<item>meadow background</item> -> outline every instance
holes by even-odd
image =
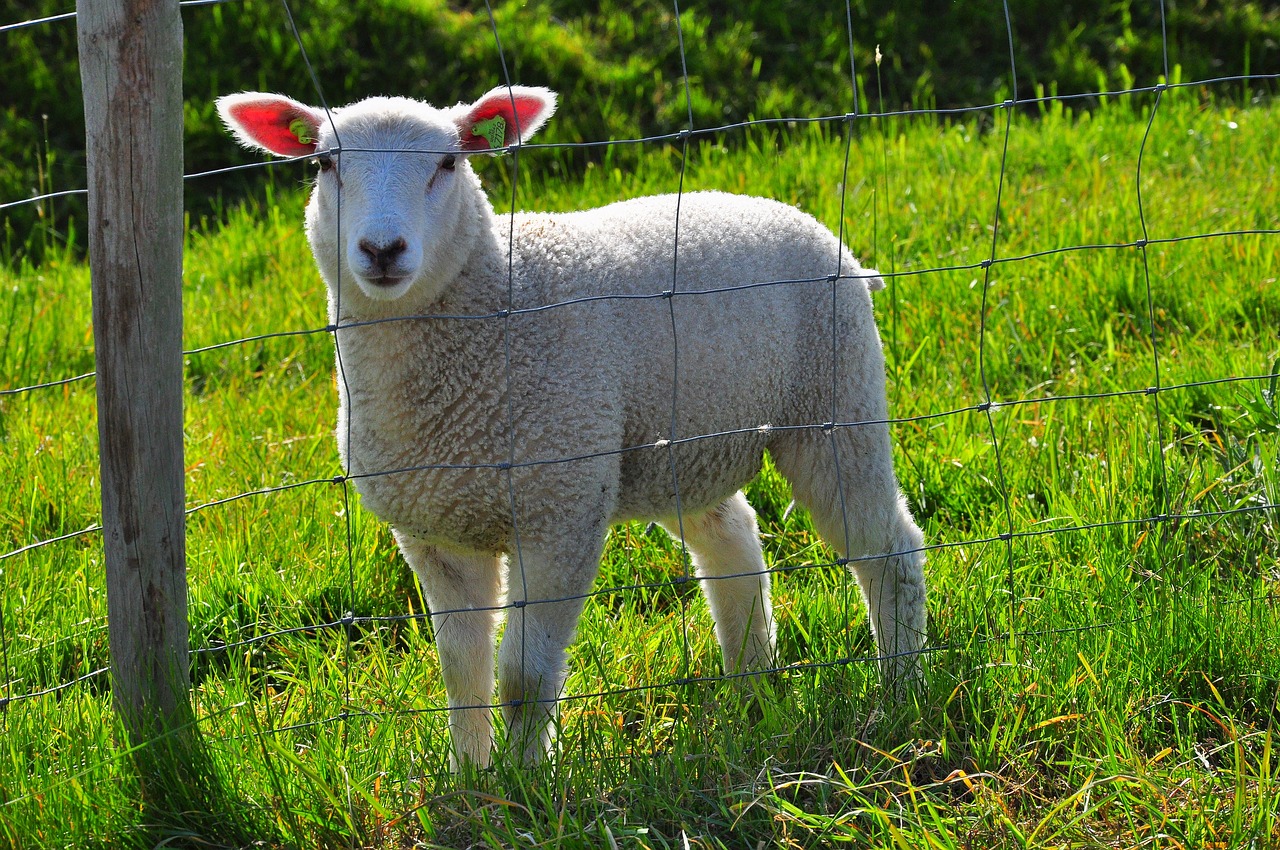
[[[531,2],[493,5],[512,81],[557,87],[563,102],[541,142],[619,140],[745,121],[844,115],[858,105],[856,121],[776,122],[632,145],[534,149],[480,166],[498,209],[576,210],[646,193],[713,188],[771,196],[798,205],[842,232],[856,254],[891,277],[875,304],[887,350],[897,469],[930,544],[929,684],[908,706],[887,705],[876,687],[872,644],[857,592],[770,468],[751,486],[776,584],[780,658],[792,665],[749,694],[722,680],[709,618],[677,546],[644,524],[616,528],[574,649],[558,759],[536,770],[448,777],[443,692],[420,595],[385,529],[334,476],[332,342],[324,327],[324,293],[300,232],[307,166],[292,164],[188,181],[190,223],[185,262],[186,448],[193,697],[212,773],[209,786],[166,812],[144,807],[111,711],[100,537],[93,532],[21,553],[21,546],[90,528],[99,516],[93,378],[9,393],[93,371],[89,287],[75,198],[7,208],[0,282],[0,555],[0,840],[16,847],[353,847],[474,846],[1263,847],[1280,845],[1280,777],[1274,745],[1280,693],[1280,546],[1276,531],[1280,486],[1280,203],[1274,76],[1099,97],[1096,93],[1161,83],[1168,44],[1169,82],[1279,72],[1280,15],[1267,3],[1172,7],[1163,43],[1156,5],[1010,3],[1018,87],[1013,86],[1003,7],[962,1],[908,16],[871,4],[688,4],[680,19],[691,96],[687,104],[673,12],[660,2]],[[474,97],[503,79],[485,8],[401,0],[350,5],[322,0],[293,9],[325,96],[337,103],[388,90],[445,102]],[[311,101],[314,90],[280,4],[246,2],[187,9],[188,173],[249,160],[212,122],[212,97],[241,87],[280,90]],[[76,184],[78,83],[72,22],[6,31],[0,204]],[[1005,108],[988,105],[1055,92],[1082,96]],[[28,2],[21,17],[66,10]],[[850,84],[848,12],[858,84]]]

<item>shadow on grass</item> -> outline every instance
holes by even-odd
[[[239,796],[225,768],[216,764],[193,718],[176,729],[154,734],[144,743],[129,750],[124,761],[132,766],[131,790],[137,802],[135,821],[118,834],[101,836],[89,847],[104,848],[222,848],[268,847],[287,846],[287,838],[281,833],[273,814]],[[117,740],[128,740],[122,729]]]

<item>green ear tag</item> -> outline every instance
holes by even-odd
[[[491,118],[477,123],[472,129],[473,134],[484,137],[487,141],[490,148],[497,149],[504,147],[506,132],[506,121],[501,115],[496,115]]]
[[[311,136],[311,129],[308,123],[302,118],[295,118],[289,125],[289,129],[301,144],[309,144],[313,143],[317,140]]]

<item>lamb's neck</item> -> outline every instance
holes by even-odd
[[[420,280],[401,298],[388,302],[359,297],[342,301],[339,311],[331,291],[330,315],[335,317],[339,370],[349,377],[350,388],[339,384],[344,408],[349,401],[347,389],[374,405],[390,399],[401,405],[407,393],[413,396],[413,404],[420,413],[452,407],[464,393],[466,383],[459,380],[491,361],[500,347],[503,324],[497,317],[509,302],[507,231],[494,223],[496,217],[487,203],[481,203],[474,214],[471,227],[460,228],[467,237],[453,240],[458,261],[438,271],[449,279],[436,293],[423,293]]]

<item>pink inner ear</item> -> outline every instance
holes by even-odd
[[[248,136],[263,147],[274,153],[286,156],[303,156],[315,152],[317,146],[318,124],[314,117],[288,104],[274,101],[255,101],[236,105],[230,111],[231,116]],[[301,142],[289,126],[300,118],[310,130],[311,142]]]
[[[526,135],[541,112],[547,107],[540,98],[517,94],[513,97],[504,91],[477,103],[467,115],[460,130],[462,149],[468,152],[480,152],[490,150],[488,140],[471,132],[474,126],[499,114],[506,120],[506,131],[504,146],[509,146],[517,141],[516,115],[519,117],[520,130]]]

